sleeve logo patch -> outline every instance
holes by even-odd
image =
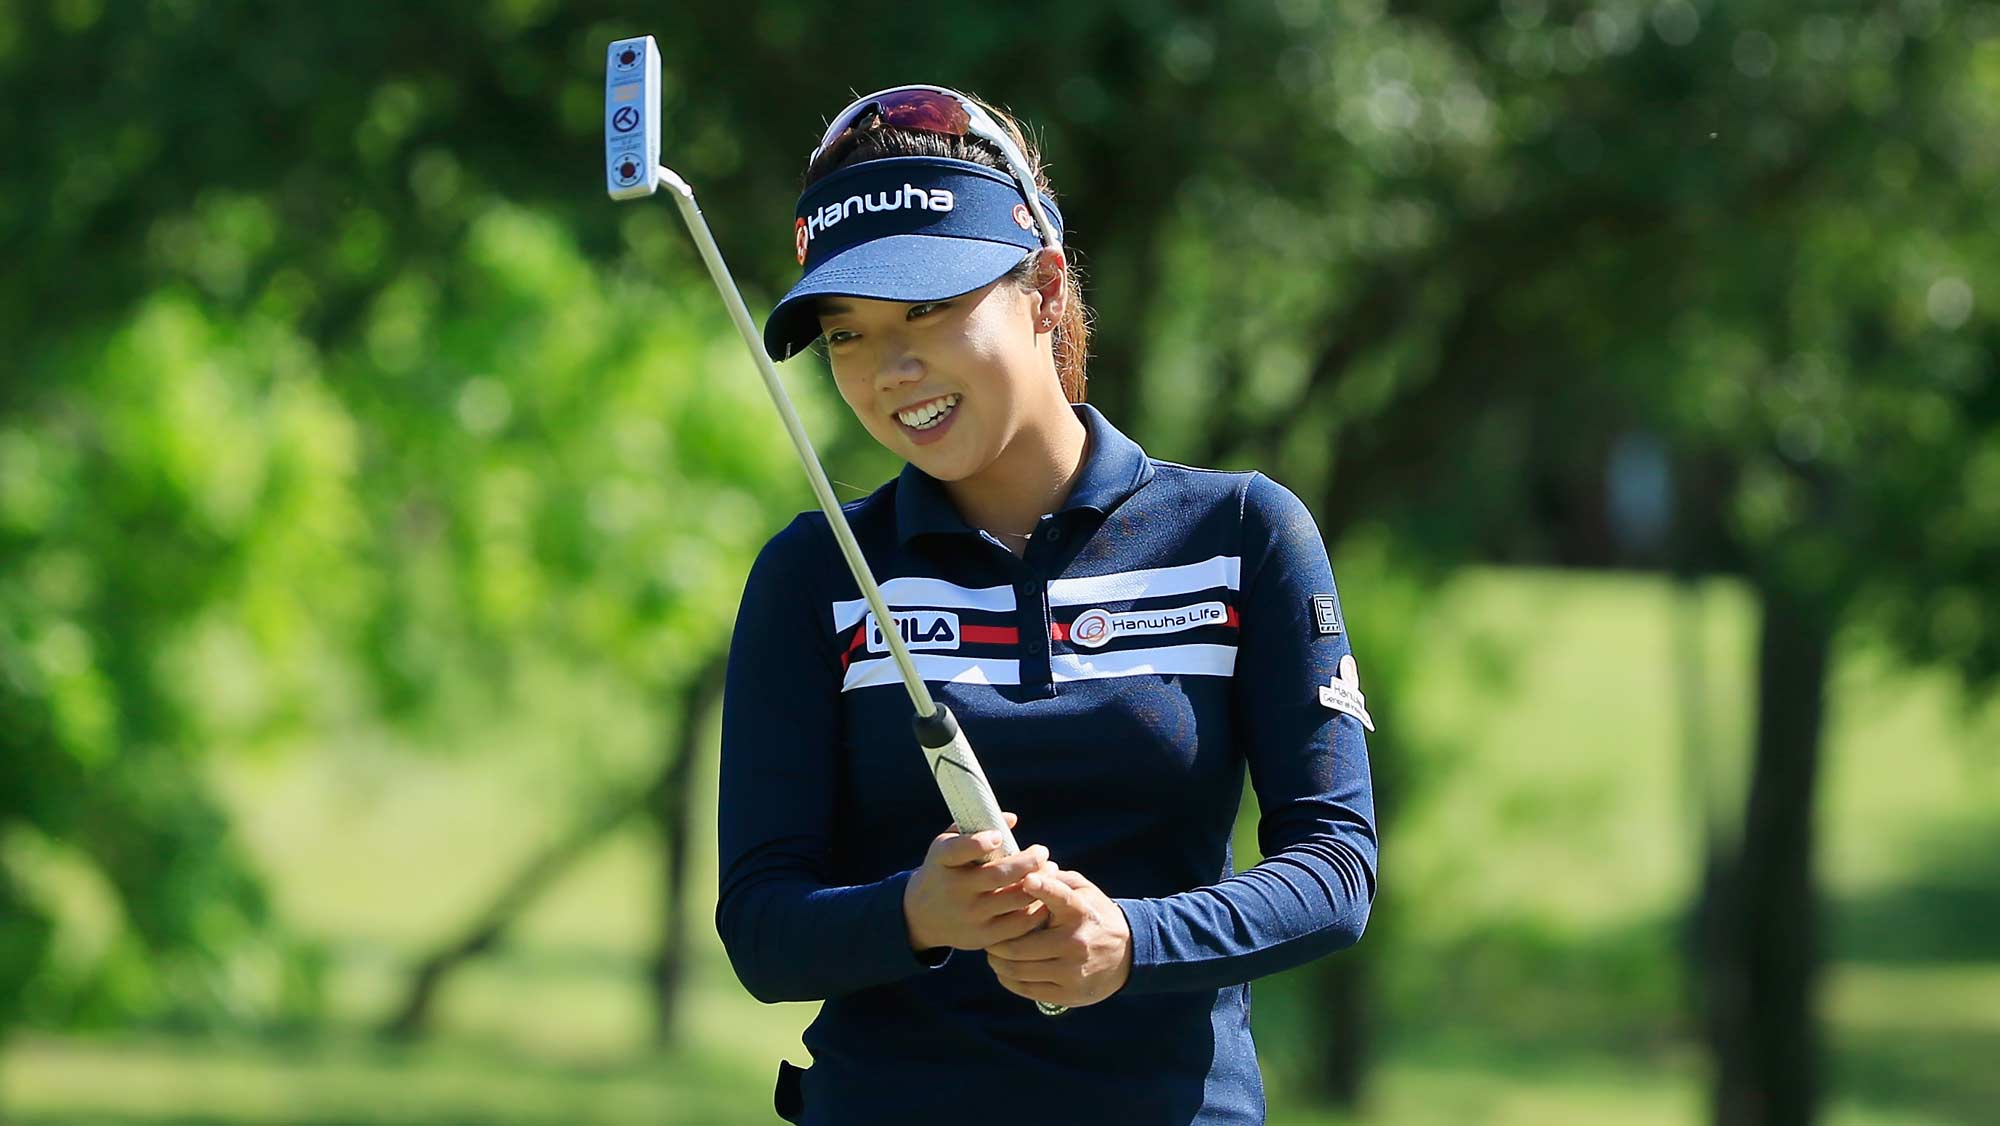
[[[1311,600],[1318,633],[1322,635],[1339,635],[1343,629],[1336,598],[1331,595],[1314,595]]]
[[[1341,657],[1338,674],[1329,683],[1318,687],[1319,702],[1326,707],[1352,716],[1371,732],[1375,730],[1375,726],[1366,708],[1364,696],[1359,687],[1357,666],[1352,654]]]

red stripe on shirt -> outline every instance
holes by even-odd
[[[864,617],[862,624],[856,627],[853,640],[845,651],[841,654],[840,663],[843,672],[851,662],[853,655],[864,643],[867,627],[867,621]]]
[[[1014,645],[1018,643],[1018,629],[1014,627],[984,626],[972,624],[961,625],[960,637],[963,643],[974,644]]]

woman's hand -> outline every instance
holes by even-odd
[[[968,835],[960,835],[955,828],[933,839],[922,865],[905,885],[903,908],[909,941],[914,951],[946,946],[975,951],[1024,934],[1044,924],[1047,909],[1021,887],[1021,879],[1045,867],[1052,871],[1046,846],[1034,845],[1010,857],[987,860],[1001,845],[1002,836],[996,829]],[[1018,822],[1014,813],[1002,814],[1009,829]]]
[[[1048,927],[988,946],[987,957],[1001,984],[1010,991],[1033,1000],[1077,1007],[1093,1004],[1115,994],[1129,979],[1131,964],[1131,938],[1128,922],[1119,906],[1080,873],[1051,867],[1028,875],[1023,882],[1023,890],[1047,905]]]

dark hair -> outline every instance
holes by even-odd
[[[865,127],[824,152],[806,170],[801,191],[840,168],[874,159],[901,156],[934,156],[970,161],[1007,172],[1005,161],[989,143],[975,137],[959,137],[914,131],[886,125],[871,115]],[[1090,311],[1082,300],[1080,271],[1074,255],[1066,251],[1066,312],[1054,331],[1054,355],[1059,381],[1068,400],[1074,404],[1086,401],[1086,366]],[[1041,191],[1056,199],[1046,180],[1038,149],[1012,115],[969,94],[969,98],[984,108],[1019,146]],[[1040,254],[1031,254],[1002,278],[1032,292],[1045,277],[1036,277]]]

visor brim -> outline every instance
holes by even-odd
[[[1015,244],[981,239],[917,234],[890,235],[858,244],[820,263],[799,280],[771,312],[764,327],[764,345],[770,358],[780,362],[804,350],[820,333],[815,299],[826,297],[850,297],[905,302],[942,300],[980,289],[1005,275],[1033,251]]]

